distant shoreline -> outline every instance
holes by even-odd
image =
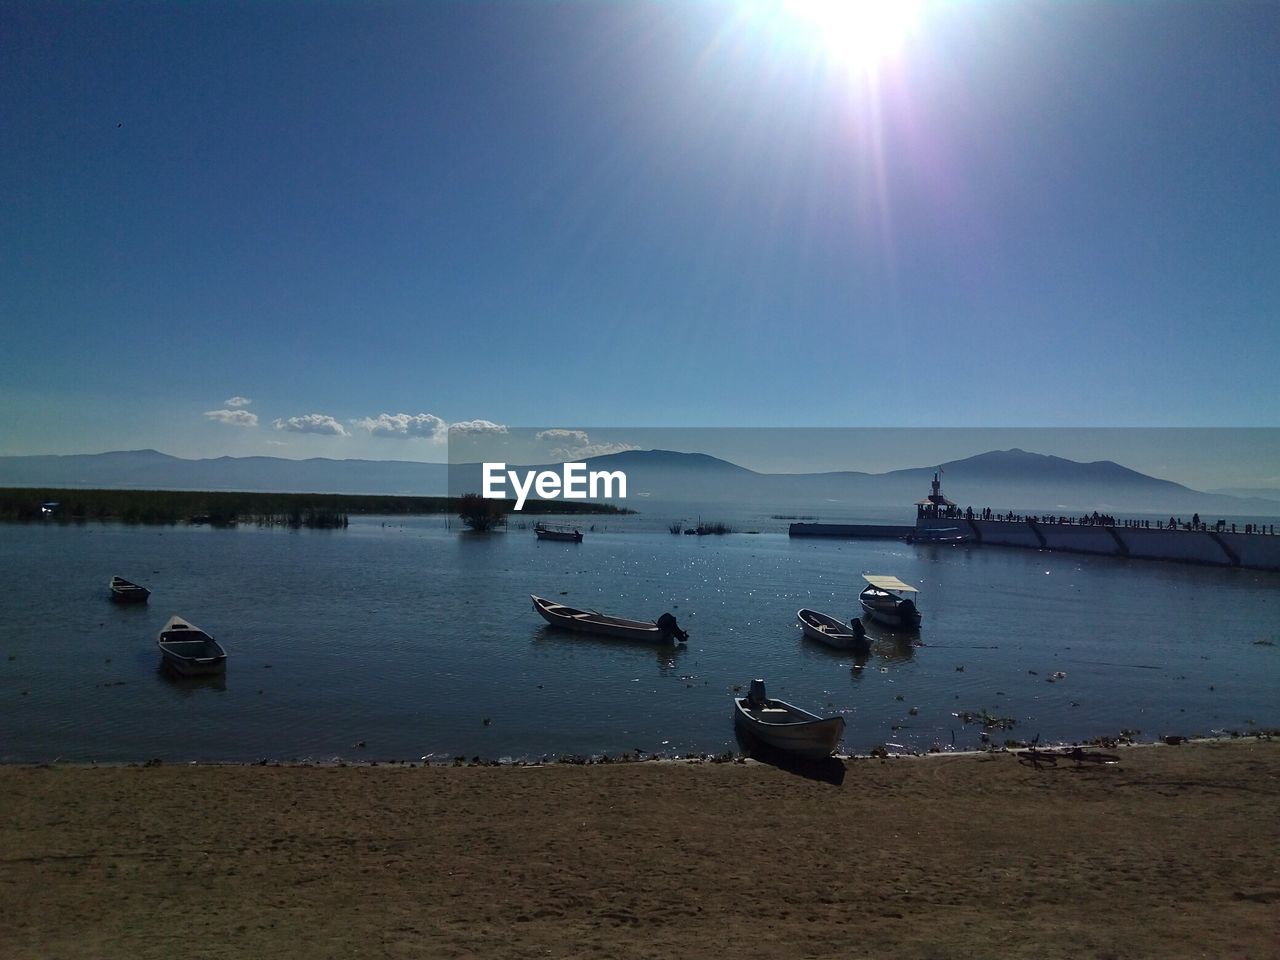
[[[315,527],[344,527],[346,516],[438,516],[458,513],[459,498],[443,496],[416,496],[168,490],[134,490],[0,487],[0,521],[23,522],[81,523],[90,521],[148,525],[203,524],[228,527],[239,523]],[[528,500],[520,515],[621,515],[635,512],[607,504],[571,502],[560,500]],[[498,501],[510,516],[514,500]],[[46,504],[57,504],[45,512]]]

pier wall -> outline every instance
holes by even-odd
[[[1053,550],[1089,554],[1257,569],[1280,570],[1280,535],[1226,533],[1198,530],[1176,530],[1136,527],[1045,523],[1022,521],[943,519],[922,519],[917,525],[840,525],[807,523],[790,525],[791,536],[898,539],[934,528],[962,533],[967,543]]]
[[[1236,565],[1227,551],[1209,533],[1201,531],[1139,529],[1133,530],[1120,529],[1116,532],[1129,547],[1131,557],[1169,559],[1187,562],[1221,565]]]
[[[854,539],[864,538],[877,539],[900,539],[912,535],[916,529],[914,525],[845,524],[793,523],[789,525],[789,534],[793,537],[824,537]]]

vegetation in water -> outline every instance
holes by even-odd
[[[241,523],[294,528],[344,528],[350,516],[379,516],[446,515],[459,511],[460,498],[333,494],[35,488],[0,488],[0,521],[74,523],[97,521],[155,525],[194,524],[228,527]],[[623,514],[633,512],[608,505],[558,501],[528,500],[524,506],[523,514]],[[505,513],[512,511],[514,500],[490,501]]]
[[[485,498],[478,494],[472,493],[461,496],[459,504],[459,517],[470,530],[478,532],[485,532],[502,525],[506,522],[507,511],[503,510],[504,501]]]
[[[712,535],[723,535],[733,533],[733,527],[721,522],[709,523],[699,522],[693,533],[699,536]]]

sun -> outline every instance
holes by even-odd
[[[874,69],[883,61],[896,55],[916,26],[920,16],[920,0],[782,0],[778,14],[778,25],[782,29],[808,34],[822,46],[833,63],[850,69]]]

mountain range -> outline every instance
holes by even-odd
[[[944,493],[962,505],[1004,510],[1075,513],[1098,511],[1247,516],[1280,515],[1280,500],[1201,491],[1141,473],[1111,461],[1082,462],[1015,449],[984,453],[932,467],[904,469],[877,474],[854,471],[793,474],[761,473],[706,454],[655,450],[614,453],[586,460],[589,470],[624,470],[628,479],[628,507],[641,510],[659,503],[765,503],[778,509],[821,510],[826,517],[865,506],[900,509],[905,519],[915,513],[910,507],[929,492],[934,473],[939,471]],[[149,450],[74,455],[0,457],[0,486],[86,488],[225,490],[287,492],[437,495],[481,490],[479,466],[387,460],[287,459],[261,456],[184,459]],[[510,469],[556,469],[557,464]]]

